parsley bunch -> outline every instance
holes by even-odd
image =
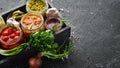
[[[37,50],[41,52],[42,56],[45,56],[49,58],[54,59],[62,58],[66,56],[68,56],[71,51],[73,46],[72,43],[70,43],[66,45],[65,46],[66,39],[65,42],[64,41],[62,45],[58,45],[55,41],[54,42],[55,38],[54,34],[51,30],[50,32],[44,31],[40,31],[38,32],[37,32],[31,35],[30,38],[29,44],[31,49],[33,49]]]

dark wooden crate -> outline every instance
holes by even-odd
[[[13,56],[6,57],[1,55],[0,56],[0,68],[10,68],[8,67],[13,68],[16,66],[21,66],[23,65],[25,68],[28,67],[28,59],[31,57],[36,55],[37,53],[37,51],[31,50],[27,49],[29,50],[26,50],[23,52],[17,55]],[[62,44],[66,39],[69,39],[71,30],[71,28],[65,24],[64,25],[64,26],[60,31],[55,33],[55,40],[58,44]],[[7,18],[11,12],[15,11],[16,10],[20,10],[24,12],[26,12],[26,5],[24,4],[17,6],[14,8],[10,10],[3,13],[2,15],[5,21],[7,20]],[[49,7],[53,7],[52,3],[48,2],[49,6]],[[59,16],[61,17],[60,13]],[[18,68],[20,67],[16,67]]]

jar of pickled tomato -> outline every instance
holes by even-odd
[[[18,46],[24,41],[24,37],[22,31],[20,27],[13,27],[15,28],[8,26],[3,26],[5,27],[1,28],[0,33],[0,40],[1,46],[0,47],[3,49],[8,49],[6,50],[14,48]]]

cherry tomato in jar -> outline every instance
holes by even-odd
[[[12,35],[11,33],[9,37],[13,39],[16,35],[14,34],[16,33],[12,33]]]
[[[5,49],[10,49],[14,48],[18,46],[23,42],[23,37],[24,39],[22,32],[20,28],[18,26],[18,29],[16,29],[8,26],[6,27],[2,30],[2,31],[0,35],[1,45],[2,48]]]
[[[9,34],[7,30],[3,32],[2,35],[4,36],[8,36],[8,34]]]
[[[7,41],[9,39],[8,36],[1,36],[1,38],[3,41]]]
[[[20,36],[20,31],[18,30],[15,32],[16,36]]]

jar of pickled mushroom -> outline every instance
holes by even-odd
[[[8,49],[6,50],[14,48],[18,46],[24,41],[24,37],[22,31],[20,27],[16,27],[4,26],[4,27],[0,29],[0,40],[1,46],[0,47],[3,49]]]
[[[44,29],[43,25],[44,21],[43,17],[44,16],[33,13],[28,13],[24,15],[21,20],[21,27],[25,35],[25,36],[29,36],[29,35],[38,31],[41,29],[45,30]]]

